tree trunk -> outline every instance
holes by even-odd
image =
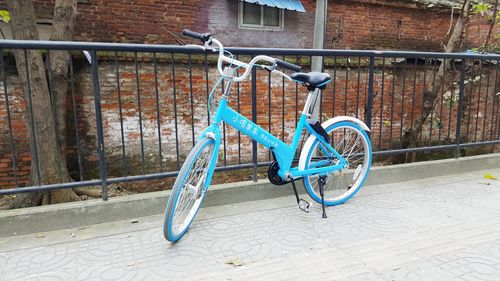
[[[68,90],[68,70],[71,57],[69,51],[62,51],[56,50],[51,52],[47,63],[48,67],[52,98],[55,109],[55,124],[56,140],[57,144],[60,148],[59,150],[61,162],[62,172],[67,181],[71,180],[67,167],[66,158],[66,101]],[[73,34],[75,21],[77,13],[77,0],[56,0],[54,8],[53,24],[52,26],[50,40],[55,41],[71,41]],[[76,194],[71,190],[62,190],[51,193],[51,203],[60,202],[65,202],[75,198]],[[73,194],[65,193],[67,191]]]
[[[31,141],[31,148],[32,162],[29,184],[50,184],[61,183],[70,181],[69,174],[66,166],[65,155],[57,145],[60,139],[59,135],[64,135],[63,130],[58,130],[58,126],[64,129],[64,108],[57,108],[57,100],[65,98],[67,87],[58,80],[66,81],[60,78],[62,72],[67,74],[68,55],[51,54],[51,70],[53,65],[54,75],[52,78],[53,92],[56,98],[52,99],[47,78],[44,62],[40,51],[32,50],[14,50],[19,79],[23,89],[26,102],[28,106],[28,119],[29,137]],[[38,40],[39,36],[37,31],[35,14],[32,1],[20,0],[8,0],[8,6],[12,16],[11,25],[14,40]],[[65,202],[77,199],[77,195],[70,189],[66,189],[48,192],[18,195],[11,203],[9,207],[14,208],[37,205],[44,203],[52,203]],[[55,8],[54,31],[59,25],[61,19],[69,20],[69,18],[57,16],[61,9]],[[56,0],[56,7],[65,5],[60,2],[74,2],[69,1]],[[55,119],[58,111],[60,117]]]
[[[435,82],[430,84],[424,91],[424,101],[423,106],[413,128],[407,128],[403,135],[402,144],[403,148],[413,147],[416,143],[416,141],[422,130],[424,124],[430,114],[434,109],[438,95],[441,91],[443,86],[445,69],[450,69],[450,65],[445,65],[444,60],[441,60],[440,66],[436,75]],[[461,44],[464,25],[468,18],[471,0],[466,0],[462,7],[461,13],[453,29],[453,31],[446,45],[445,50],[448,53],[452,51]],[[402,157],[398,159],[401,161]]]
[[[58,140],[61,147],[61,151],[64,155],[66,145],[65,140],[66,125],[65,127],[66,100],[69,82],[68,81],[68,71],[70,59],[70,55],[68,51],[62,51],[56,50],[50,52],[50,59],[47,63],[49,67],[51,83],[51,92],[56,108],[56,125],[55,123]],[[58,0],[55,2],[54,17],[54,23],[52,27],[50,40],[55,41],[70,41],[72,38],[77,7],[76,5],[76,1],[69,0]]]

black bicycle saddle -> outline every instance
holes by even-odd
[[[305,84],[308,88],[310,90],[314,90],[314,88],[318,88],[322,90],[326,87],[326,83],[327,85],[331,80],[329,73],[313,72],[306,73],[298,72],[290,75],[291,78],[295,81],[301,82]]]

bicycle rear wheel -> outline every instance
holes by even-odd
[[[371,163],[372,155],[370,139],[366,133],[360,126],[353,122],[345,121],[341,121],[328,126],[325,130],[330,137],[330,144],[348,163],[348,167],[340,170],[336,170],[327,174],[326,183],[324,187],[324,199],[325,205],[336,205],[345,202],[357,193],[366,179]],[[338,163],[338,158],[331,154],[316,137],[314,141],[309,147],[304,147],[304,151],[301,154],[301,158],[305,157],[303,169],[311,168],[316,163],[328,163],[328,165],[334,165]],[[318,181],[319,175],[310,175],[303,178],[304,185],[311,198],[321,204],[321,199]]]
[[[206,190],[210,183],[208,180],[215,166],[211,164],[215,150],[215,141],[211,138],[204,138],[198,142],[188,155],[177,177],[167,204],[163,228],[164,236],[167,240],[174,242],[178,241],[188,230],[198,211],[205,196]]]

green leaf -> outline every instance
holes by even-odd
[[[492,4],[480,2],[473,5],[472,9],[473,13],[478,14],[484,15],[484,13],[490,10],[493,6]]]
[[[10,13],[8,11],[4,10],[0,10],[0,20],[7,23],[10,22]]]

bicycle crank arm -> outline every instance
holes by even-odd
[[[292,184],[293,189],[297,202],[299,209],[307,213],[309,213],[310,208],[311,204],[307,201],[303,199],[299,198],[299,197],[295,184],[295,180],[297,179],[290,179],[290,183]]]

